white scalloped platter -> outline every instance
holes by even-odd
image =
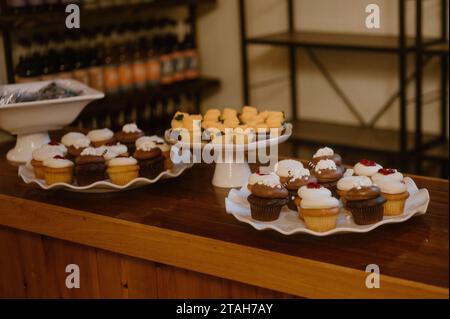
[[[341,211],[338,217],[336,228],[326,232],[317,232],[307,229],[302,220],[298,219],[298,213],[284,206],[279,217],[276,221],[267,222],[263,222],[252,219],[250,211],[250,207],[247,198],[249,192],[246,185],[240,189],[232,189],[225,200],[226,211],[231,214],[240,221],[249,224],[258,230],[272,229],[285,235],[290,235],[298,233],[304,233],[316,236],[325,236],[342,233],[363,233],[368,232],[384,224],[399,223],[404,222],[417,215],[421,215],[426,213],[430,199],[429,193],[427,189],[419,189],[411,178],[405,177],[404,181],[411,196],[406,201],[404,213],[401,215],[393,217],[384,217],[382,221],[369,225],[359,225],[355,224],[350,213],[341,207]]]
[[[173,166],[172,170],[165,171],[160,174],[154,179],[151,180],[147,178],[140,177],[133,180],[126,185],[122,186],[116,185],[107,180],[101,181],[82,187],[76,185],[64,183],[58,183],[48,186],[44,180],[36,178],[32,167],[30,163],[28,163],[19,167],[18,174],[26,184],[36,183],[40,188],[47,190],[54,190],[61,189],[74,192],[87,193],[102,193],[124,191],[143,187],[157,182],[160,180],[175,178],[181,175],[186,169],[191,168],[194,164],[178,164]]]

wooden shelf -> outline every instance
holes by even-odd
[[[399,153],[399,132],[396,130],[386,129],[370,128],[341,124],[330,123],[314,121],[302,120],[293,123],[293,133],[290,140],[297,143],[304,143],[318,145],[327,145],[344,148],[387,153]],[[407,140],[408,150],[412,150],[414,146],[414,133],[407,133]],[[424,135],[424,142],[431,141],[437,137],[433,135]]]
[[[432,55],[448,55],[449,51],[449,43],[447,42],[440,42],[442,43],[437,43],[429,46],[425,48],[425,53]]]
[[[80,14],[83,20],[84,21],[95,20],[107,16],[123,16],[129,14],[145,12],[147,10],[152,11],[156,8],[172,7],[177,6],[191,6],[205,4],[214,4],[217,0],[155,0],[151,2],[139,4],[114,6],[95,9],[84,9],[81,5]],[[48,26],[59,24],[64,24],[67,14],[62,9],[58,11],[30,13],[26,12],[20,14],[20,16],[9,14],[0,15],[0,27],[13,30],[30,28]]]
[[[333,49],[355,50],[374,51],[397,52],[399,49],[399,36],[384,36],[369,34],[359,34],[324,32],[282,32],[269,35],[246,38],[247,43],[256,44],[286,46],[293,45],[300,47],[322,48]],[[408,50],[413,50],[415,43],[414,37],[408,37],[406,40],[406,46]],[[438,39],[426,39],[425,43],[435,43]]]

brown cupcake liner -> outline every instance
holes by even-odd
[[[286,205],[288,201],[288,198],[282,199],[269,199],[258,197],[253,195],[249,195],[248,200],[250,204],[251,214],[252,218],[259,221],[273,221],[279,218],[282,206]]]
[[[84,165],[79,167],[75,167],[75,173],[77,184],[80,186],[86,186],[106,179],[106,165],[102,164],[93,164],[91,165]]]
[[[164,171],[164,157],[161,156],[155,159],[139,161],[140,171],[139,169],[139,174],[140,176],[145,178],[152,179],[156,178],[160,173]]]
[[[337,181],[333,182],[319,182],[320,185],[330,190],[332,194],[333,197],[339,198],[339,194],[337,192]]]
[[[383,204],[379,204],[379,205],[363,207],[350,207],[347,204],[347,208],[351,213],[353,217],[354,221],[357,225],[366,225],[373,224],[382,220],[384,211]]]
[[[288,190],[289,194],[289,202],[287,204],[288,208],[292,210],[297,211],[297,206],[294,200],[297,195],[297,190]]]

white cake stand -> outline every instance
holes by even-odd
[[[198,146],[203,152],[205,148],[208,148],[216,150],[221,149],[223,153],[230,155],[230,159],[223,155],[221,157],[225,161],[219,162],[217,155],[214,159],[215,166],[215,170],[212,182],[214,186],[222,188],[230,188],[241,187],[246,184],[251,173],[250,167],[248,161],[249,155],[263,149],[283,143],[292,135],[292,124],[285,124],[285,132],[280,136],[243,145],[227,144],[222,144],[202,143]],[[195,144],[189,144],[180,142],[176,143],[170,140],[169,135],[171,133],[166,132],[166,140],[182,149],[190,149],[194,157],[196,156],[194,148]],[[238,162],[231,160],[238,152],[244,155],[242,161]],[[278,157],[278,152],[275,154],[270,154],[270,156]]]
[[[22,164],[31,160],[33,150],[50,141],[48,131],[60,129],[72,123],[80,113],[84,107],[94,100],[100,99],[104,97],[103,93],[90,88],[77,81],[71,80],[57,80],[56,83],[64,87],[84,92],[80,96],[68,98],[12,104],[0,106],[0,129],[17,136],[16,146],[7,153],[7,160],[15,164]],[[53,81],[43,81],[38,82],[1,86],[0,90],[11,91],[21,90],[30,91],[36,91],[52,82]]]

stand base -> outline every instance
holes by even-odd
[[[32,151],[51,141],[47,132],[42,133],[24,134],[19,134],[17,137],[16,146],[7,153],[7,160],[15,164],[24,164],[32,159]]]
[[[251,174],[250,168],[247,162],[243,163],[216,163],[214,175],[212,182],[213,185],[217,187],[226,188],[242,187],[248,182],[248,178]]]

